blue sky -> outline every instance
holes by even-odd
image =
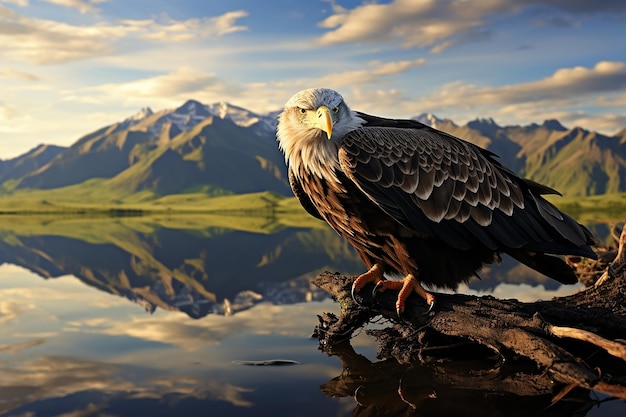
[[[95,129],[124,119],[146,106],[156,110],[176,107],[191,98],[207,103],[226,101],[260,113],[280,109],[291,95],[304,87],[323,86],[338,89],[353,109],[390,117],[409,117],[428,112],[462,123],[477,117],[492,117],[501,125],[526,124],[556,117],[567,127],[579,126],[612,134],[626,126],[626,2],[619,0],[510,0],[280,1],[237,0],[221,1],[187,0],[0,0],[0,160],[20,155],[40,143],[68,145]]]

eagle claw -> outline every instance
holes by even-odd
[[[425,316],[429,315],[430,312],[433,311],[435,304],[435,299],[433,299],[429,304],[429,306],[427,310],[423,313],[421,314]]]
[[[428,304],[428,308],[425,312],[421,313],[422,316],[426,316],[430,314],[433,310],[435,305],[435,301],[433,300],[432,302]],[[402,315],[401,307],[396,307],[396,312],[399,319],[400,317],[401,319]]]
[[[379,280],[375,285],[372,291],[372,298],[375,298],[377,293],[382,288],[384,288],[384,280]]]
[[[358,306],[362,306],[361,303],[358,302],[355,295],[355,285],[352,285],[351,292],[351,297],[354,303]]]

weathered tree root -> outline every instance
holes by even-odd
[[[626,307],[626,233],[622,232],[616,256],[594,285],[573,295],[555,298],[549,301],[526,303],[515,300],[502,300],[489,296],[478,297],[459,294],[437,294],[436,311],[426,316],[422,314],[426,307],[418,297],[409,297],[405,312],[400,319],[395,312],[395,294],[388,292],[371,297],[371,285],[358,293],[358,304],[353,301],[350,292],[354,278],[324,272],[314,280],[314,284],[329,293],[341,306],[341,317],[325,314],[315,332],[322,349],[329,352],[338,344],[349,340],[353,333],[375,317],[382,316],[393,324],[387,329],[369,332],[379,340],[379,358],[385,359],[393,358],[402,364],[427,362],[434,352],[456,344],[469,342],[483,346],[496,353],[502,361],[510,361],[520,357],[532,360],[541,372],[548,374],[554,380],[564,384],[603,392],[626,401]]]

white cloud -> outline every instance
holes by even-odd
[[[247,12],[243,10],[228,12],[220,16],[209,19],[207,27],[209,28],[209,34],[216,34],[217,36],[221,36],[236,32],[249,30],[246,26],[238,25],[235,24],[238,19],[248,16]]]
[[[11,4],[16,5],[21,7],[25,7],[29,4],[28,0],[0,0],[0,3]]]
[[[190,98],[209,103],[225,100],[256,112],[264,112],[279,109],[290,96],[300,89],[316,86],[325,86],[339,90],[354,109],[390,117],[409,117],[425,111],[452,117],[458,122],[479,116],[491,115],[500,123],[526,123],[558,117],[562,122],[610,133],[617,131],[624,119],[616,114],[596,115],[586,107],[596,105],[623,107],[621,92],[626,90],[626,63],[602,61],[591,67],[560,68],[544,78],[529,82],[499,86],[489,86],[470,84],[460,81],[445,84],[433,93],[419,97],[412,96],[410,91],[396,88],[394,82],[400,76],[425,64],[423,59],[389,62],[371,61],[366,68],[333,73],[315,78],[287,78],[282,80],[265,82],[230,82],[213,73],[187,66],[183,66],[162,74],[130,81],[64,90],[59,92],[65,101],[97,105],[117,106],[119,111],[125,107],[139,108],[147,105],[157,109],[177,107]],[[110,113],[93,112],[99,116],[92,124],[113,123]]]
[[[177,97],[194,93],[207,88],[213,88],[220,89],[222,82],[213,74],[202,71],[189,67],[181,67],[172,72],[167,74],[121,84],[117,86],[105,86],[105,88],[117,88],[121,94],[132,94],[141,97],[149,97],[160,98],[164,96]]]
[[[425,64],[425,59],[386,62],[372,61],[367,69],[353,70],[329,74],[315,79],[307,78],[293,79],[264,83],[230,83],[214,74],[189,67],[181,67],[164,74],[123,83],[114,83],[63,92],[65,100],[92,103],[123,103],[127,105],[142,106],[149,105],[155,108],[175,107],[191,97],[206,103],[220,101],[226,98],[231,102],[258,112],[279,109],[290,96],[300,89],[320,85],[340,90],[348,102],[356,109],[391,117],[411,116],[423,111],[453,113],[460,110],[479,115],[501,116],[506,121],[540,121],[551,117],[605,132],[616,131],[623,118],[615,115],[593,116],[588,113],[584,116],[572,106],[588,105],[590,100],[603,101],[607,106],[614,93],[626,90],[626,63],[602,61],[590,68],[582,67],[563,68],[542,79],[528,82],[494,87],[469,84],[459,81],[446,84],[430,95],[421,97],[410,97],[406,91],[383,87],[385,81]],[[612,98],[611,104],[620,107],[622,98]],[[546,111],[545,108],[559,108],[561,112]]]
[[[602,114],[598,115],[579,112],[570,114],[564,115],[560,120],[566,125],[582,127],[586,129],[598,131],[610,135],[614,134],[626,127],[626,114]]]
[[[0,68],[0,78],[10,78],[19,80],[24,81],[38,81],[39,77],[32,74],[15,70],[11,68],[3,68],[5,69]]]
[[[416,107],[412,99],[403,91],[396,89],[390,89],[386,90],[377,88],[373,90],[357,88],[353,88],[343,94],[345,100],[353,109],[386,117],[400,117],[414,113]]]
[[[347,12],[347,10],[336,2],[335,0],[323,0],[321,1],[329,3],[331,7],[331,11],[336,14],[342,14]]]
[[[241,18],[248,16],[247,12],[243,10],[239,10],[226,13],[216,17],[198,19],[194,18],[181,21],[177,21],[163,15],[161,23],[153,20],[124,20],[123,22],[127,24],[141,29],[143,33],[140,34],[140,38],[150,40],[169,42],[182,42],[191,40],[200,37],[218,37],[237,32],[249,30],[247,26],[240,25],[236,25],[236,21]]]
[[[573,105],[587,100],[602,93],[621,91],[626,90],[626,63],[601,61],[591,68],[581,67],[565,68],[557,70],[551,75],[540,80],[517,84],[511,84],[497,87],[473,85],[459,81],[446,84],[430,96],[421,98],[422,103],[430,103],[431,108],[442,109],[453,107],[468,108],[475,108],[479,106],[498,106],[528,103],[537,106],[539,102],[546,104]]]
[[[411,117],[423,112],[429,112],[450,117],[457,123],[463,123],[478,116],[492,116],[501,124],[512,124],[538,122],[553,118],[558,119],[567,126],[578,126],[612,135],[626,125],[626,116],[618,111],[610,113],[598,110],[596,115],[593,109],[604,107],[622,108],[626,106],[626,63],[602,61],[591,67],[575,67],[558,69],[548,76],[534,81],[500,86],[489,86],[469,84],[459,80],[445,84],[429,95],[410,97],[410,91],[400,90],[393,87],[386,88],[378,82],[372,88],[364,83],[368,78],[365,74],[347,72],[325,77],[330,85],[335,77],[334,87],[346,87],[342,93],[353,109],[389,117]],[[359,81],[353,83],[349,82],[351,76]],[[370,73],[375,72],[375,68],[371,68]]]
[[[352,85],[358,85],[369,84],[379,82],[381,78],[397,75],[424,65],[426,61],[422,57],[421,59],[398,61],[385,63],[378,61],[371,62],[369,68],[360,70],[355,70],[329,74],[319,79],[319,84],[331,88],[339,88]]]
[[[438,53],[453,45],[488,38],[491,32],[485,28],[500,15],[508,15],[513,14],[528,6],[541,7],[548,18],[544,21],[561,27],[564,20],[563,13],[571,13],[579,16],[600,12],[625,12],[626,3],[615,0],[606,2],[553,0],[546,1],[532,0],[512,2],[504,0],[476,1],[460,0],[395,0],[388,3],[366,2],[352,9],[347,9],[331,2],[333,14],[318,24],[320,27],[329,30],[317,40],[324,45],[361,42],[392,42],[400,40],[404,47],[428,47],[432,53]],[[551,13],[559,13],[559,19],[551,19]]]
[[[539,123],[545,120],[552,119],[557,119],[567,128],[579,127],[609,135],[615,134],[626,126],[626,114],[605,113],[593,114],[586,111],[566,106],[549,106],[537,105],[531,102],[526,103],[514,104],[503,106],[493,110],[489,114],[494,117],[499,124],[505,124],[526,123],[535,122]],[[454,120],[460,122],[463,120]]]
[[[13,120],[18,118],[19,116],[18,112],[12,107],[2,102],[0,102],[0,120],[9,121]],[[2,131],[1,127],[0,131]]]
[[[58,356],[45,356],[34,359],[1,363],[0,367],[3,377],[0,381],[0,414],[38,401],[66,397],[83,392],[102,393],[121,398],[153,399],[174,398],[213,398],[228,402],[239,407],[249,407],[253,405],[244,395],[252,390],[219,380],[181,376],[160,377],[163,373],[155,369],[144,369],[140,377],[131,374],[135,369],[131,366],[124,367],[103,362],[76,359]],[[105,394],[101,399],[96,395],[83,409],[79,408],[63,415],[81,416],[94,415],[108,406]]]
[[[320,27],[331,30],[317,40],[325,45],[354,42],[388,42],[400,40],[404,47],[432,47],[434,52],[439,52],[457,41],[453,37],[459,34],[468,33],[480,27],[485,23],[484,15],[501,11],[507,7],[505,1],[473,2],[470,8],[465,1],[396,0],[388,4],[366,3],[351,10],[343,9],[335,9],[333,14],[320,23]]]
[[[113,52],[112,41],[126,36],[133,28],[122,26],[108,26],[104,25],[84,26],[77,26],[50,20],[35,19],[23,16],[13,12],[8,9],[0,7],[0,16],[4,17],[0,22],[0,52],[4,52],[9,57],[18,61],[25,61],[39,64],[81,59]]]
[[[93,0],[89,1],[81,0],[43,0],[46,2],[60,6],[71,8],[78,10],[81,14],[90,13],[94,13],[99,12],[99,9],[94,6],[94,4],[102,3],[108,0]]]
[[[90,319],[66,323],[70,326],[64,330],[68,331],[91,332],[118,336],[123,335],[135,338],[177,346],[187,351],[195,351],[201,349],[209,344],[214,344],[219,342],[230,334],[240,332],[243,328],[241,322],[237,321],[226,322],[217,320],[210,326],[204,321],[181,320],[176,314],[170,314],[157,317],[133,317],[130,321],[118,322],[108,319]]]
[[[0,302],[0,324],[10,321],[14,319],[28,311],[34,309],[34,305],[30,303],[19,303],[12,300],[5,300]]]
[[[626,107],[626,91],[620,95],[616,95],[600,96],[596,102],[597,105],[603,107]]]
[[[189,67],[180,67],[172,71],[164,74],[121,83],[108,83],[102,85],[64,91],[62,93],[63,100],[94,104],[113,103],[136,106],[144,106],[148,105],[157,108],[178,106],[188,99],[192,98],[202,101],[219,101],[228,96],[236,95],[240,90],[241,86],[230,84],[220,79],[214,74]]]
[[[424,65],[425,59],[419,59],[388,62],[372,61],[366,69],[353,70],[329,74],[322,77],[289,79],[269,82],[229,82],[213,73],[186,66],[182,66],[163,74],[119,83],[109,83],[100,85],[61,91],[64,101],[98,105],[106,103],[140,107],[148,105],[156,109],[176,107],[191,98],[207,103],[227,100],[232,103],[260,113],[279,109],[295,91],[317,85],[349,92],[353,90],[352,85],[360,86],[378,84],[393,77]]]
[[[379,61],[376,61],[371,63],[374,67],[371,71],[374,75],[379,76],[397,75],[410,69],[418,67],[424,65],[426,61],[422,58],[410,61],[408,60],[384,63]]]
[[[66,331],[71,331],[104,334],[111,336],[124,336],[176,346],[186,351],[192,352],[201,350],[211,344],[218,344],[224,339],[240,333],[290,335],[304,335],[301,323],[309,321],[315,315],[310,312],[320,309],[319,303],[288,305],[283,306],[266,303],[262,303],[249,310],[242,310],[231,316],[210,315],[200,320],[184,319],[179,315],[170,313],[153,316],[139,316],[121,321],[99,318],[79,320],[67,323]],[[284,322],[284,318],[287,313],[292,319],[289,323]],[[334,308],[330,300],[325,303],[324,307]]]
[[[247,12],[240,10],[226,13],[215,17],[195,18],[179,21],[163,15],[156,19],[138,20],[126,19],[113,22],[101,22],[90,25],[77,25],[51,20],[31,18],[17,13],[5,7],[0,6],[0,51],[14,60],[41,64],[56,63],[97,57],[112,54],[118,49],[118,41],[135,38],[160,42],[181,42],[210,37],[219,37],[247,29],[247,27],[236,24],[237,19],[247,16]]]
[[[19,353],[26,349],[44,344],[46,341],[42,339],[33,339],[24,342],[6,345],[0,344],[0,352],[9,352],[15,354]]]

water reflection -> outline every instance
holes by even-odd
[[[445,382],[453,374],[446,367],[410,368],[374,361],[375,342],[362,334],[351,342],[360,354],[349,350],[328,356],[317,351],[317,342],[309,338],[321,312],[338,310],[338,306],[309,284],[309,278],[326,269],[355,273],[363,270],[359,259],[343,241],[325,227],[301,228],[280,227],[267,220],[253,224],[235,219],[198,218],[172,219],[43,219],[31,218],[0,219],[0,416],[114,415],[208,415],[259,416],[436,415],[431,409],[450,414],[454,410],[434,404],[462,404],[466,411],[484,414],[470,406],[495,407],[495,393],[488,403],[485,390],[453,387]],[[479,293],[494,292],[503,297],[528,294],[532,298],[547,298],[572,288],[551,287],[541,278],[513,272],[518,265],[506,263],[489,271],[463,291]],[[588,416],[613,415],[613,403],[589,410],[590,393],[573,396]],[[254,367],[237,365],[235,361],[250,361],[271,359],[296,360],[300,365],[285,367]],[[500,283],[501,278],[513,276],[527,287]],[[501,402],[519,403],[511,392]],[[398,393],[399,380],[405,388],[401,397]],[[432,401],[432,389],[442,402]],[[554,391],[537,402],[543,405]]]
[[[103,219],[91,219],[83,221],[56,221],[36,223],[36,219],[16,230],[5,224],[4,238],[0,243],[0,263],[8,263],[22,266],[45,278],[53,278],[69,274],[98,289],[130,299],[152,312],[157,308],[182,311],[195,319],[211,313],[229,314],[249,308],[262,300],[280,304],[315,300],[322,294],[310,286],[306,278],[328,269],[355,272],[362,268],[360,260],[347,244],[328,228],[310,229],[285,228],[270,234],[231,229],[215,226],[221,219],[207,217],[198,228],[181,229],[164,227],[147,219],[125,219],[114,221]]]
[[[464,360],[451,362],[446,361],[436,362],[425,365],[401,365],[394,360],[372,362],[364,356],[357,353],[348,342],[333,346],[331,354],[342,361],[342,373],[320,387],[329,396],[354,398],[355,406],[352,416],[405,416],[409,415],[430,416],[555,416],[584,416],[601,402],[588,391],[580,389],[568,392],[566,399],[553,403],[553,399],[566,387],[553,382],[547,375],[526,366],[517,369],[494,362],[487,362],[481,352],[481,359],[472,360],[465,345]]]
[[[168,218],[94,219],[43,219],[35,217],[18,218],[0,224],[0,262],[21,266],[48,280],[70,274],[91,287],[129,299],[151,312],[158,308],[173,311],[182,311],[191,317],[198,318],[211,314],[232,314],[249,308],[261,302],[281,304],[318,300],[326,295],[309,284],[309,279],[324,270],[339,271],[350,274],[363,271],[363,264],[349,245],[332,231],[320,223],[317,228],[297,228],[279,227],[268,220],[249,224],[246,219],[204,216],[176,221]],[[559,291],[560,284],[506,257],[503,263],[484,270],[481,274],[482,280],[474,280],[469,287],[461,287],[462,292],[489,293],[523,299],[537,297],[546,290]],[[515,285],[499,286],[504,282]],[[566,287],[562,291],[569,292],[572,288]]]
[[[206,415],[209,409],[213,415],[277,415],[272,410],[284,410],[289,415],[315,415],[319,412],[337,413],[344,403],[325,397],[319,390],[319,383],[335,373],[336,363],[316,350],[316,343],[308,337],[316,321],[315,312],[335,308],[331,301],[285,305],[261,304],[232,316],[209,315],[201,319],[194,319],[182,313],[159,310],[150,315],[120,298],[104,292],[95,291],[69,275],[46,281],[21,268],[4,265],[0,270],[0,416],[54,416],[74,412],[78,415]],[[250,367],[238,365],[234,361],[278,358],[297,360],[301,365],[290,367]],[[303,414],[298,411],[310,400],[319,403],[319,411]],[[287,403],[281,402],[284,395],[291,397]]]

